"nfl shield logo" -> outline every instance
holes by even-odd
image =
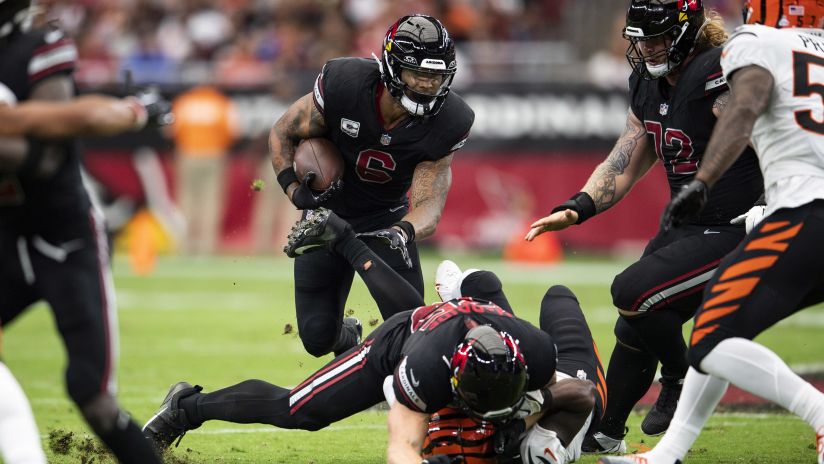
[[[385,133],[381,135],[380,139],[380,143],[385,146],[387,146],[390,144],[391,140],[391,135]]]
[[[660,114],[665,116],[668,112],[669,105],[665,103],[662,103],[659,108],[659,112]]]

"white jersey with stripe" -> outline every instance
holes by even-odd
[[[728,81],[735,70],[754,65],[771,72],[774,80],[769,107],[757,120],[752,131],[751,140],[758,156],[764,177],[768,215],[777,209],[796,207],[824,197],[824,31],[807,29],[779,29],[758,25],[747,25],[737,28],[724,48],[721,59],[722,70]]]

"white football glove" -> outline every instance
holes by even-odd
[[[521,458],[523,462],[537,462],[552,464],[565,464],[571,461],[567,455],[567,451],[562,444],[555,431],[545,429],[536,424],[527,432],[525,437],[521,442]]]
[[[522,419],[526,417],[540,412],[542,408],[544,400],[544,396],[540,390],[535,390],[524,393],[524,400],[513,417],[516,419]]]
[[[751,208],[745,213],[733,218],[730,222],[730,224],[738,224],[745,223],[745,231],[748,235],[754,227],[763,219],[766,206],[764,205],[756,205]]]

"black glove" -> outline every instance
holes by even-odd
[[[172,109],[171,103],[162,96],[156,86],[150,86],[143,89],[140,89],[134,92],[133,97],[146,111],[147,117],[146,125],[152,127],[165,126],[173,123],[175,119]]]
[[[390,249],[397,250],[401,253],[405,263],[410,270],[413,266],[407,247],[407,241],[402,233],[398,230],[394,228],[389,228],[370,232],[359,233],[356,236],[360,238],[376,238],[383,241],[389,245]]]
[[[463,457],[459,456],[451,457],[447,455],[435,455],[425,459],[420,464],[460,464],[464,463]]]
[[[526,425],[524,419],[516,419],[502,425],[498,426],[493,438],[494,452],[501,458],[505,460],[512,460],[520,455],[520,446],[521,438],[526,430]]]
[[[682,224],[685,220],[698,214],[703,208],[707,200],[709,190],[706,184],[702,181],[695,179],[688,184],[683,186],[681,190],[670,202],[667,206],[663,214],[660,227],[665,232]]]
[[[310,185],[316,176],[315,172],[309,171],[304,177],[298,188],[295,189],[291,198],[294,205],[301,210],[318,208],[340,191],[342,187],[342,180],[335,181],[325,190],[319,193],[312,190]]]

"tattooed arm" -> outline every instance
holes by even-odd
[[[647,141],[646,132],[642,122],[630,111],[628,114],[626,127],[605,161],[598,166],[589,179],[582,190],[590,195],[594,201],[597,213],[601,213],[618,202],[649,169],[657,159],[654,151]]]
[[[644,125],[630,110],[628,113],[626,127],[607,158],[594,171],[582,190],[590,196],[594,202],[596,214],[605,211],[619,201],[649,169],[657,159],[655,152],[648,142]],[[525,238],[530,241],[544,232],[561,230],[577,222],[579,216],[575,211],[568,209],[553,213],[533,223]]]
[[[730,92],[726,91],[717,97],[712,107],[712,111],[716,118],[719,118],[728,104],[730,97]]]
[[[413,224],[416,239],[423,239],[433,234],[440,219],[446,200],[452,177],[451,170],[451,163],[454,155],[449,155],[436,161],[427,161],[419,163],[414,171],[412,183],[410,190],[410,197],[412,209],[403,219]]]
[[[292,166],[296,148],[300,141],[304,139],[323,136],[328,131],[323,116],[314,104],[312,92],[302,97],[289,107],[285,113],[274,124],[270,132],[269,141],[272,163],[276,175],[283,170]],[[287,188],[287,195],[291,199],[294,190],[299,186],[299,182],[294,182]]]
[[[731,95],[729,105],[716,123],[695,179],[703,181],[710,188],[735,161],[749,143],[752,129],[758,117],[765,112],[769,104],[774,81],[771,73],[762,67],[752,65],[736,71],[732,76],[730,84],[734,91]]]

